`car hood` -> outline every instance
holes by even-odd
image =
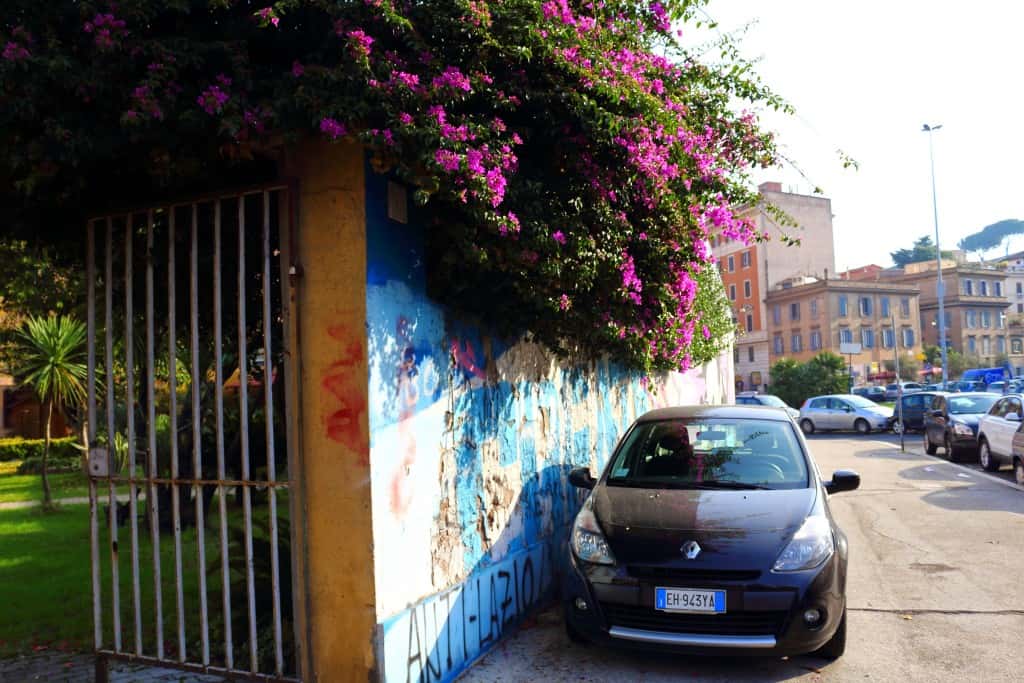
[[[816,489],[724,491],[631,488],[600,485],[594,492],[594,510],[618,563],[713,569],[740,569],[763,568],[773,563],[785,544],[807,516],[815,502]],[[685,560],[679,548],[688,540],[696,540],[703,550],[696,560]]]
[[[981,417],[988,413],[969,413],[965,414],[951,414],[949,417],[950,421],[954,423],[959,422],[972,427],[977,427]]]

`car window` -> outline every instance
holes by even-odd
[[[977,414],[984,413],[990,409],[995,404],[997,399],[995,396],[978,395],[959,395],[950,397],[948,400],[950,414]]]
[[[990,415],[996,417],[1004,417],[1007,403],[1006,399],[999,401],[993,405],[989,412]]]
[[[840,399],[835,398],[831,398],[829,401],[829,409],[843,411],[849,407],[848,403]]]
[[[849,396],[842,399],[843,402],[854,407],[869,408],[877,407],[875,403],[865,398],[857,396]]]
[[[827,407],[829,399],[825,398],[818,398],[811,401],[808,408],[817,409],[823,409]]]
[[[903,402],[904,408],[908,408],[918,410],[923,407],[923,397],[916,394],[904,397]]]
[[[1019,399],[1015,398],[1007,399],[1006,415],[1014,413],[1020,416],[1022,407]]]
[[[745,397],[737,397],[736,402],[737,404],[742,405],[750,405],[752,402],[752,400]]]
[[[730,418],[689,418],[640,423],[632,430],[612,460],[606,482],[610,486],[623,486],[643,488],[695,488],[701,486],[712,486],[716,483],[753,485],[776,489],[806,488],[809,484],[808,464],[791,422]]]
[[[946,399],[941,396],[934,396],[931,406],[931,410],[936,411],[944,411],[945,407]]]

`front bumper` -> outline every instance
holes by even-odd
[[[814,570],[782,574],[762,572],[731,581],[732,572],[721,572],[725,579],[717,579],[708,571],[702,580],[664,576],[656,579],[638,577],[632,569],[591,565],[577,561],[570,551],[571,565],[563,586],[564,609],[568,627],[580,635],[598,644],[631,649],[675,651],[687,654],[785,656],[804,654],[818,649],[831,638],[839,624],[845,607],[845,554],[838,551],[821,567]],[[726,614],[681,615],[653,610],[655,586],[726,589]],[[812,607],[821,610],[825,617],[811,628],[803,621],[803,613]],[[586,602],[586,609],[578,609],[577,598]]]

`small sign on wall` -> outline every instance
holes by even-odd
[[[387,192],[388,214],[388,218],[392,220],[406,225],[408,221],[408,200],[406,187],[393,181],[388,181]]]

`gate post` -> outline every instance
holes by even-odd
[[[291,148],[285,161],[286,174],[298,181],[297,216],[285,255],[290,266],[289,347],[295,371],[289,373],[288,404],[294,442],[289,449],[294,456],[292,515],[296,626],[301,677],[305,681],[365,681],[376,676],[373,640],[376,623],[367,402],[366,297],[366,231],[364,151],[357,145],[308,142]]]

